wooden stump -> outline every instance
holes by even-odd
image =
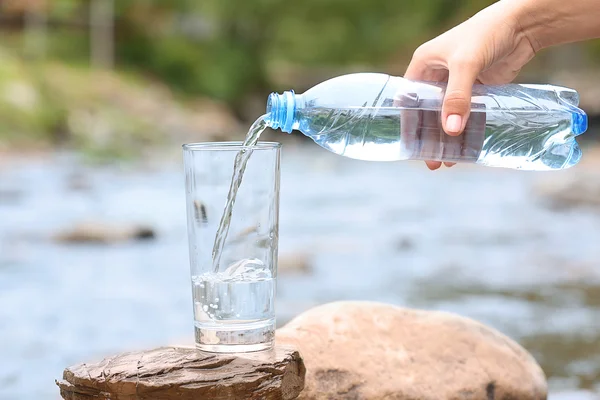
[[[125,353],[107,358],[97,363],[76,365],[65,369],[62,381],[56,381],[64,400],[80,400],[103,399],[119,400],[174,399],[180,400],[203,399],[225,400],[234,399],[258,399],[275,400],[296,399],[304,387],[305,366],[297,350],[289,347],[277,346],[273,351],[225,355],[200,352],[194,348],[164,347],[146,351]]]

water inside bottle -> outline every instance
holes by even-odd
[[[405,109],[398,107],[366,107],[335,108],[317,107],[298,110],[299,129],[322,147],[336,154],[356,159],[373,161],[420,160],[433,160],[476,163],[481,165],[538,171],[564,169],[576,164],[580,160],[581,152],[571,128],[571,115],[565,112],[525,111],[514,111],[503,113],[496,111],[472,111],[463,134],[454,137],[443,133],[439,108]]]

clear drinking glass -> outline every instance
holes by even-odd
[[[275,327],[275,302],[278,244],[279,195],[280,174],[280,143],[260,142],[252,148],[231,212],[229,231],[224,243],[217,270],[213,261],[213,254],[217,232],[225,209],[234,173],[234,164],[240,150],[250,150],[240,142],[210,142],[183,145],[186,188],[188,234],[193,293],[196,347],[202,350],[214,352],[243,352],[267,349],[273,346]]]

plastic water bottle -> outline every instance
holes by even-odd
[[[272,93],[268,99],[266,120],[269,127],[289,133],[298,130],[324,148],[334,153],[355,159],[381,161],[408,160],[431,160],[453,162],[470,162],[488,166],[532,170],[551,170],[564,169],[574,165],[581,159],[581,150],[574,138],[587,130],[587,116],[579,107],[579,94],[571,89],[549,85],[512,84],[497,86],[476,85],[473,89],[471,113],[463,134],[453,137],[443,132],[441,121],[441,107],[446,83],[419,82],[378,73],[358,73],[336,77],[319,84],[300,95],[288,90],[282,94]]]

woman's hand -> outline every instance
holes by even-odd
[[[442,125],[446,133],[453,136],[459,135],[465,127],[470,112],[472,87],[474,83],[493,84],[502,84],[511,82],[518,74],[523,66],[535,56],[536,49],[520,24],[519,14],[521,10],[519,2],[502,0],[481,11],[465,22],[424,44],[416,50],[404,77],[414,80],[448,82],[443,102],[442,113]],[[427,166],[432,170],[438,169],[442,162],[426,161]],[[454,165],[448,162],[447,166]]]

